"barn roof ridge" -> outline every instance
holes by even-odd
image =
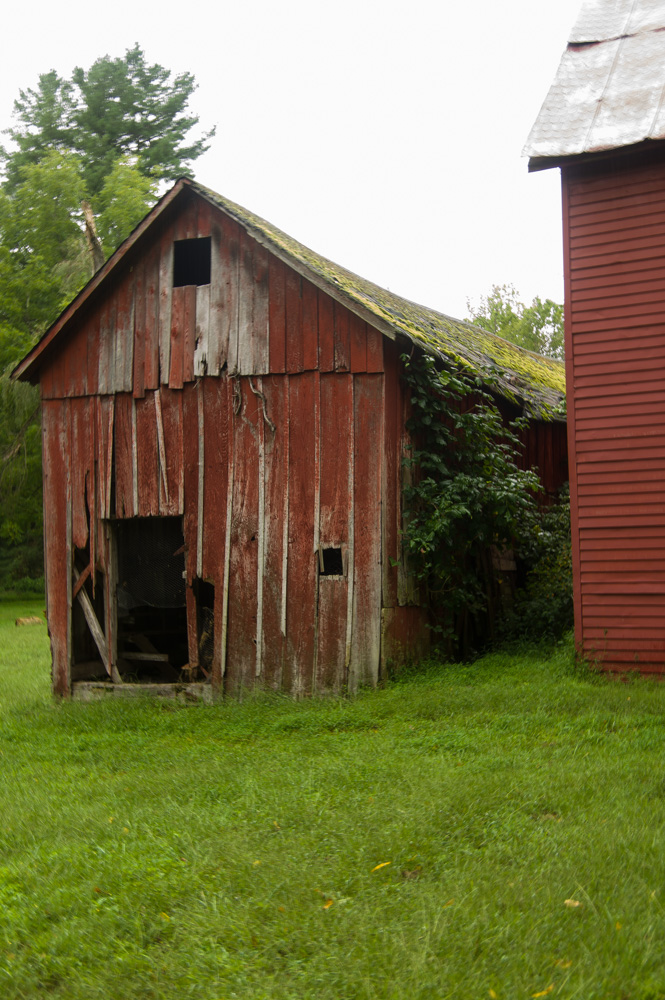
[[[26,378],[37,359],[71,318],[85,299],[90,296],[163,211],[184,191],[188,190],[207,201],[236,221],[255,239],[288,265],[392,339],[405,339],[441,360],[476,377],[517,405],[523,405],[532,415],[549,420],[563,418],[565,411],[565,377],[563,364],[517,346],[465,320],[459,320],[399,296],[331,261],[300,243],[272,224],[190,178],[180,178],[90,281],[14,370],[12,377]]]

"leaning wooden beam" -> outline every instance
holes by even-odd
[[[82,585],[77,591],[76,596],[81,606],[89,628],[97,647],[108,676],[112,676],[112,672],[109,663],[108,648],[103,630],[98,620],[89,597]],[[80,582],[84,579],[74,566],[73,573],[75,582],[78,588]]]
[[[89,563],[81,574],[76,577],[76,581],[72,596],[72,600],[76,599],[81,589],[90,575],[92,563]]]

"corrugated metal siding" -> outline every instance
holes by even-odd
[[[651,160],[577,165],[563,170],[569,377],[568,406],[577,475],[572,490],[576,585],[576,635],[587,656],[617,670],[665,671],[665,367],[665,160],[662,155]]]

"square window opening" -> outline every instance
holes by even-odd
[[[323,548],[319,549],[319,576],[344,576],[344,567],[343,556],[341,547]]]
[[[203,237],[174,241],[173,274],[173,287],[192,285],[200,286],[210,284],[211,272],[211,237]]]

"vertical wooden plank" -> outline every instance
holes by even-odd
[[[280,373],[285,371],[286,351],[286,321],[285,288],[286,270],[283,264],[271,255],[269,263],[269,366],[271,372]]]
[[[100,308],[99,317],[99,338],[97,350],[98,368],[97,378],[98,394],[105,395],[111,391],[111,382],[109,368],[109,340],[110,336],[109,323],[109,309],[108,302],[104,302]]]
[[[70,439],[72,535],[73,546],[83,550],[88,542],[88,516],[86,492],[91,478],[90,461],[92,446],[91,438],[94,431],[94,424],[90,419],[90,400],[84,396],[70,400],[71,430]]]
[[[197,609],[195,596],[190,585],[186,586],[186,613],[187,627],[188,649],[188,661],[190,669],[198,668],[198,642]]]
[[[199,239],[211,236],[212,211],[212,206],[203,199],[199,199],[196,204],[196,235]]]
[[[242,405],[233,420],[233,446],[235,463],[233,489],[233,509],[230,544],[230,574],[228,588],[228,625],[225,690],[237,694],[254,683],[256,659],[256,635],[257,601],[256,586],[258,555],[258,421],[260,417],[260,402],[249,387],[248,379],[239,377],[237,381]]]
[[[183,530],[185,545],[185,563],[187,586],[190,587],[195,576],[202,576],[197,568],[199,531],[203,531],[203,524],[199,525],[199,464],[202,460],[201,445],[199,438],[199,407],[198,398],[203,392],[203,384],[200,380],[197,384],[186,384],[182,392],[183,446],[182,456],[184,483],[184,503]]]
[[[132,450],[132,490],[133,516],[138,516],[139,503],[138,502],[138,451],[137,432],[136,409],[136,401],[132,398],[131,409],[131,428]]]
[[[226,409],[229,424],[228,447],[229,452],[226,515],[224,538],[223,584],[221,601],[215,600],[215,635],[220,637],[215,639],[215,654],[212,673],[212,689],[221,690],[222,680],[226,673],[227,661],[229,593],[234,484],[235,484],[235,455],[233,437],[231,432],[233,416],[231,379],[225,378],[221,384],[225,391]]]
[[[352,643],[349,676],[349,686],[352,691],[364,684],[376,684],[379,678],[381,622],[381,468],[383,419],[383,376],[375,374],[354,376],[354,411],[355,429],[354,474],[354,587]]]
[[[241,230],[238,296],[238,351],[237,364],[239,373],[248,375],[267,372],[269,365],[269,351],[268,336],[269,314],[268,261],[267,255],[257,243]]]
[[[62,399],[66,394],[65,369],[65,357],[64,352],[55,355],[50,365],[52,382],[52,394],[53,398],[58,398]]]
[[[353,381],[350,375],[330,373],[320,377],[320,544],[322,548],[341,548],[344,554],[348,554],[350,531],[350,505],[349,482],[352,477],[353,407]],[[347,609],[350,577],[346,576],[332,577],[318,576],[317,686],[320,690],[339,691],[346,683]]]
[[[285,283],[286,337],[286,371],[290,373],[297,373],[303,371],[303,354],[304,348],[303,339],[302,302],[301,288],[302,282],[302,277],[287,267]]]
[[[172,323],[171,310],[172,306],[173,260],[173,243],[174,235],[172,227],[168,227],[162,235],[160,243],[159,276],[159,309],[158,313],[160,382],[164,384],[170,381],[170,356]]]
[[[106,570],[105,577],[105,636],[107,644],[109,663],[112,679],[116,682],[120,681],[117,666],[118,657],[117,646],[117,555],[115,534],[112,523],[108,522],[104,525]]]
[[[227,276],[224,269],[224,237],[222,227],[219,220],[211,220],[211,276],[209,306],[208,333],[206,360],[206,373],[213,375],[219,374],[223,363],[226,359],[228,351],[228,339],[225,340],[224,335],[228,338],[228,330],[224,313],[225,293]]]
[[[334,362],[335,370],[342,371],[350,371],[349,318],[349,311],[337,302],[334,302],[333,310],[334,316]]]
[[[198,441],[197,512],[196,564],[197,577],[203,577],[203,539],[205,512],[204,499],[205,477],[204,469],[205,457],[205,445],[204,440],[205,428],[203,389],[199,383],[197,389],[197,433]]]
[[[66,394],[70,397],[85,395],[87,391],[87,368],[88,362],[87,358],[88,342],[86,326],[84,322],[74,333],[70,333],[67,343],[61,347],[64,359],[64,384],[66,388]]]
[[[203,285],[196,288],[195,312],[196,316],[195,333],[196,338],[193,361],[193,374],[197,378],[207,375],[210,352],[209,339],[210,317],[210,307],[211,285]]]
[[[269,257],[266,251],[257,244],[254,249],[253,260],[253,335],[252,339],[253,351],[253,371],[257,374],[265,374],[269,372],[270,366],[269,337],[269,308],[270,304],[269,285]]]
[[[145,257],[141,257],[135,265],[134,272],[135,277],[134,288],[134,328],[133,335],[134,343],[133,358],[132,391],[135,398],[143,398],[145,391],[145,378],[146,326],[146,264]]]
[[[237,224],[227,219],[223,219],[223,241],[220,247],[221,269],[223,276],[223,320],[221,340],[226,349],[226,357],[222,361],[226,360],[229,374],[238,373],[239,288],[240,246],[240,229]]]
[[[68,409],[65,402],[44,401],[42,412],[43,470],[44,478],[44,527],[46,586],[48,610],[48,626],[51,645],[53,690],[57,695],[66,696],[70,693],[71,676],[70,619],[68,595],[71,555],[68,544],[69,451]]]
[[[194,361],[197,332],[196,325],[197,285],[185,286],[184,293],[183,326],[183,361],[182,374],[183,382],[193,381],[194,375]]]
[[[264,563],[262,598],[262,655],[263,685],[278,690],[281,686],[284,649],[284,637],[282,629],[283,569],[283,557],[289,541],[284,536],[284,526],[288,524],[288,469],[288,375],[273,375],[261,381],[266,403],[266,413],[274,428],[264,426],[264,463],[265,477],[264,500]]]
[[[315,479],[314,472],[315,452],[316,382],[314,373],[304,373],[290,379],[289,458],[289,526],[287,624],[287,652],[285,660],[285,684],[294,695],[299,696],[310,691],[313,683],[315,612],[316,563],[314,548],[314,509]]]
[[[382,607],[387,608],[397,606],[397,567],[394,563],[401,559],[401,537],[399,531],[401,524],[401,507],[400,484],[401,480],[400,455],[401,418],[403,411],[401,369],[398,350],[393,343],[386,343],[385,398],[385,413],[383,439],[382,490],[383,499],[382,514]]]
[[[349,330],[350,360],[350,368],[352,372],[365,372],[367,369],[367,345],[366,324],[354,314],[349,311]]]
[[[172,288],[171,309],[170,360],[170,365],[168,383],[171,389],[182,389],[183,381],[184,335],[185,317],[185,299],[186,287]]]
[[[100,314],[100,308],[98,306],[92,310],[88,319],[85,324],[85,328],[87,337],[87,367],[86,388],[87,394],[94,395],[98,390],[98,372],[100,349],[100,330],[99,326]]]
[[[154,390],[160,385],[159,367],[160,363],[160,327],[159,323],[160,309],[160,242],[155,242],[150,248],[145,259],[145,319],[144,372],[144,390]]]
[[[316,287],[304,279],[302,285],[302,311],[303,333],[303,365],[305,370],[314,370],[318,368],[318,293]]]
[[[391,342],[381,333],[369,324],[366,324],[367,364],[367,371],[373,373],[384,372],[384,340],[386,347]]]
[[[132,396],[127,393],[122,393],[115,396],[114,460],[115,464],[115,516],[121,518],[135,516],[133,500],[134,493],[133,482],[133,449],[132,426]]]
[[[197,412],[197,435],[202,412],[203,418],[203,438],[202,471],[197,469],[197,487],[203,481],[203,533],[201,541],[201,570],[203,578],[214,580],[217,586],[222,584],[225,547],[225,523],[230,454],[229,429],[229,402],[228,381],[225,377],[209,378],[203,379],[200,408]]]
[[[137,454],[138,484],[138,515],[144,517],[159,514],[160,471],[155,410],[154,391],[148,391],[144,399],[136,400]]]
[[[165,496],[160,504],[160,513],[169,516],[182,515],[184,510],[184,473],[182,459],[183,448],[182,427],[182,391],[161,387],[161,409],[163,425],[166,479],[168,486]]]
[[[132,392],[134,318],[133,313],[134,304],[133,299],[133,274],[130,272],[123,275],[120,279],[114,296],[116,308],[115,341],[114,345],[115,357],[114,364],[115,374],[113,387],[116,392]]]
[[[251,379],[249,379],[250,388],[259,399],[259,410],[257,427],[258,431],[258,513],[257,536],[257,569],[256,588],[257,598],[256,631],[255,643],[256,647],[255,675],[258,679],[262,675],[263,663],[263,596],[266,555],[265,546],[266,542],[265,519],[266,495],[265,441],[266,431],[267,415],[265,410],[266,398],[262,390],[262,381],[259,376],[255,390]]]

